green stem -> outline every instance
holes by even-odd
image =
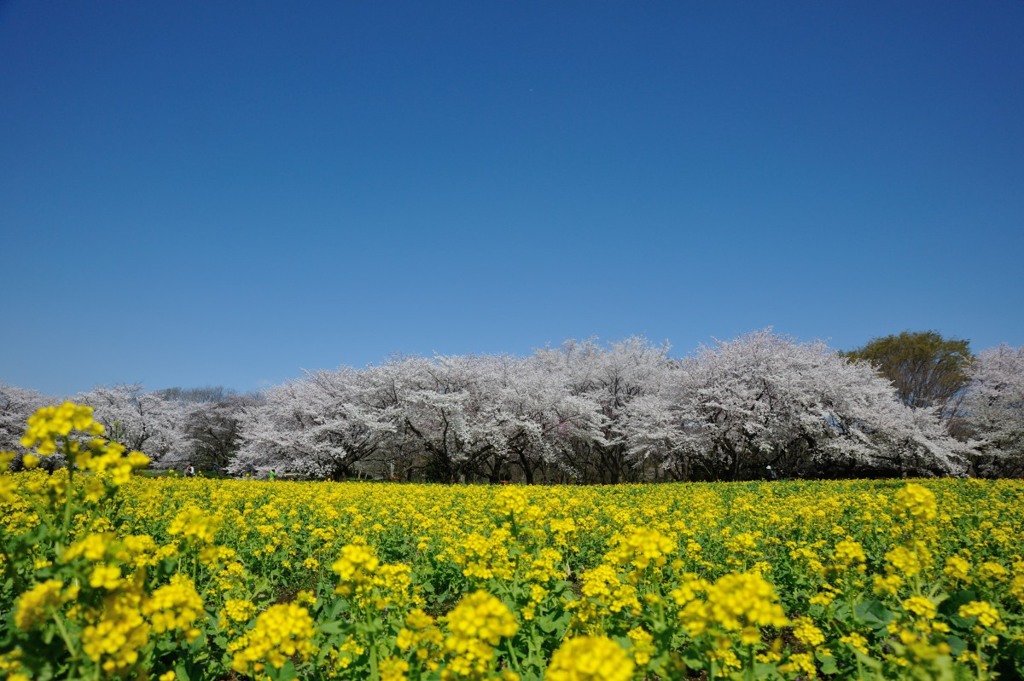
[[[67,456],[67,462],[68,478],[65,493],[65,504],[63,525],[60,540],[62,543],[68,535],[70,528],[72,505],[73,480],[74,472],[74,462],[68,451],[66,439],[63,446]]]
[[[380,637],[373,635],[370,647],[370,677],[371,681],[379,681],[378,662],[378,641]],[[373,631],[375,627],[375,620],[371,612],[367,612],[368,630]]]
[[[510,638],[506,638],[505,642],[510,661],[513,671],[515,671],[517,675],[522,676],[521,667]]]
[[[78,657],[78,654],[72,641],[62,621],[55,610],[52,613],[52,617],[65,644],[67,649],[71,655],[71,659],[75,661]]]

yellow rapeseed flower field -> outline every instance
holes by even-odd
[[[734,678],[947,679],[1020,678],[1024,673],[1024,485],[1021,481],[936,480],[634,485],[603,487],[435,486],[431,485],[146,478],[130,475],[145,459],[105,441],[87,408],[66,404],[35,415],[24,444],[45,456],[63,453],[72,465],[51,475],[40,470],[6,473],[10,455],[0,456],[0,678],[319,679],[713,679]]]

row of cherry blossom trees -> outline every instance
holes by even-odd
[[[147,391],[138,386],[98,388],[74,398],[93,406],[111,436],[133,449],[142,449],[166,467],[192,461],[202,469],[254,475],[275,474],[327,479],[362,477],[439,481],[612,482],[626,481],[899,475],[1024,475],[1024,348],[1000,347],[980,353],[971,365],[956,428],[960,438],[952,438],[939,410],[908,407],[870,362],[850,360],[820,343],[799,343],[766,330],[702,348],[682,360],[669,357],[668,348],[637,337],[606,345],[573,341],[523,357],[489,355],[398,357],[379,365],[313,372],[250,397],[215,389]],[[15,447],[26,415],[48,400],[35,393],[0,384],[0,448]]]
[[[19,440],[24,433],[27,419],[38,408],[68,399],[93,406],[96,419],[104,425],[107,436],[133,450],[145,451],[159,466],[182,467],[188,463],[194,463],[209,471],[224,470],[238,449],[240,424],[245,409],[261,402],[260,396],[234,394],[220,388],[183,390],[177,389],[148,392],[139,385],[100,386],[84,393],[58,398],[0,383],[0,449],[21,452]],[[44,459],[43,465],[52,468],[63,464],[57,458]],[[15,466],[20,466],[20,457],[15,460]]]

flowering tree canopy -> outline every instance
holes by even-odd
[[[958,473],[964,468],[957,444],[943,432],[933,413],[913,410],[900,402],[892,386],[866,363],[847,360],[820,343],[800,344],[766,330],[701,349],[676,367],[661,393],[639,402],[629,417],[634,456],[658,456],[665,466],[688,478],[696,466],[707,477],[737,479],[763,476],[770,466],[787,474],[833,475],[864,471]]]
[[[256,395],[239,396],[217,388],[147,392],[139,386],[100,387],[81,395],[112,438],[132,450],[141,450],[163,467],[195,462],[205,469],[256,475],[274,473],[324,479],[364,477],[438,481],[615,482],[678,479],[746,479],[781,476],[835,477],[913,474],[962,474],[972,465],[978,474],[1007,472],[993,462],[1022,460],[1022,351],[1004,347],[982,353],[970,369],[968,386],[957,398],[962,406],[956,421],[940,418],[950,402],[930,407],[909,407],[874,364],[832,351],[822,343],[799,343],[766,330],[701,348],[685,359],[670,358],[667,347],[638,336],[606,345],[593,340],[572,341],[522,357],[495,355],[397,357],[378,365],[311,372]],[[32,392],[0,385],[0,435],[15,441],[24,417],[47,399]],[[947,431],[954,423],[975,439],[965,443],[951,438]]]
[[[983,456],[982,466],[993,470],[983,472],[1024,475],[1024,347],[1016,348],[1003,345],[980,353],[968,371],[970,379],[964,406],[965,420],[970,433],[979,440],[978,447]]]
[[[147,392],[139,385],[117,385],[110,387],[97,387],[78,396],[76,400],[94,408],[96,420],[104,426],[107,436],[130,450],[144,451],[154,461],[172,452],[178,452],[188,448],[184,432],[185,412],[183,405],[177,401],[165,399],[159,392]]]

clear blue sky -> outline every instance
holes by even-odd
[[[525,353],[569,338],[647,336],[687,355],[700,343],[764,328],[846,349],[891,332],[932,329],[971,341],[975,350],[1024,338],[1024,2],[593,2],[105,2],[10,0],[0,3],[0,228],[3,268],[0,380],[57,395],[125,381],[150,387],[218,385],[249,391],[317,369],[379,362],[394,354]]]

